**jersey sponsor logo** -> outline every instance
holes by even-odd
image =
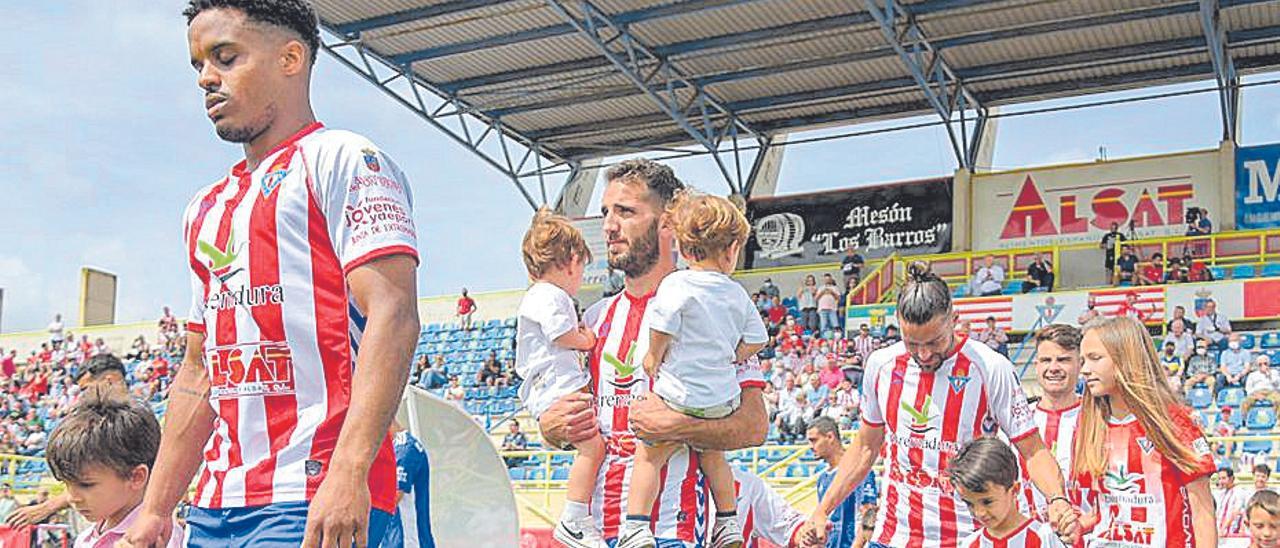
[[[399,193],[403,193],[403,187],[400,182],[392,178],[381,175],[376,174],[372,175],[357,175],[353,177],[348,187],[348,192],[356,192],[363,189],[376,188],[381,188],[391,190]]]
[[[295,383],[294,366],[290,349],[285,342],[262,342],[214,347],[205,352],[211,379],[211,394],[214,399],[231,399],[250,396],[286,395],[295,393]]]
[[[958,394],[962,392],[970,379],[969,375],[952,375],[948,377],[950,384],[950,388],[954,394]]]
[[[232,268],[239,255],[239,249],[233,243],[235,239],[234,227],[230,232],[226,243],[221,248],[212,243],[201,240],[197,240],[197,250],[206,256],[205,264],[211,272],[215,276],[224,284],[238,273],[243,271],[243,268]]]
[[[633,345],[629,350],[625,359],[621,360],[612,353],[606,351],[601,353],[601,359],[615,370],[612,378],[605,380],[617,388],[624,389],[630,388],[640,381],[634,374],[640,367],[634,364],[634,359],[636,352],[636,347]]]
[[[261,182],[261,191],[264,198],[269,198],[274,191],[285,178],[288,174],[287,170],[282,169],[275,170],[265,174]]]
[[[278,305],[284,302],[282,285],[278,284],[252,286],[242,286],[233,290],[221,291],[211,294],[207,303],[207,308],[214,311],[226,310],[238,307],[254,308],[265,305]]]
[[[1148,546],[1152,545],[1155,528],[1150,526],[1121,522],[1113,525],[1099,537],[1103,540],[1107,540],[1134,546]],[[1107,544],[1110,546],[1116,546],[1116,544]]]
[[[1211,454],[1211,449],[1206,439],[1202,437],[1199,437],[1192,442],[1192,449],[1200,456],[1206,456]]]
[[[344,213],[345,224],[352,232],[349,241],[349,245],[356,245],[371,236],[398,232],[412,237],[416,237],[410,212],[405,204],[397,198],[382,196],[369,196],[361,199],[354,205],[346,205]]]
[[[906,427],[912,432],[916,434],[924,434],[934,429],[931,423],[938,417],[933,405],[932,395],[927,395],[921,409],[916,409],[903,400],[900,405],[902,410],[910,416],[912,422]]]
[[[377,151],[372,149],[366,148],[367,149],[362,149],[363,159],[367,168],[374,173],[379,172],[381,169],[378,157]]]
[[[1139,489],[1139,482],[1142,478],[1141,474],[1128,472],[1127,466],[1121,466],[1117,469],[1108,471],[1105,475],[1103,481],[1104,485],[1111,491],[1126,493],[1132,493]]]

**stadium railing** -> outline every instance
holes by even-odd
[[[814,460],[808,445],[772,445],[744,449],[725,453],[731,464],[761,477],[774,488],[793,506],[807,499],[816,499],[816,483],[819,472],[825,469],[825,463]],[[555,469],[571,464],[574,451],[504,451],[499,454],[505,458],[523,458],[536,464],[517,467],[521,471],[513,474],[512,484],[519,504],[526,510],[552,525],[556,519],[548,511],[554,499],[562,494],[567,485],[567,470],[558,475]],[[1219,460],[1226,459],[1230,462],[1244,458],[1243,442],[1280,442],[1280,432],[1260,435],[1238,435],[1206,438],[1211,444],[1228,443],[1230,448]],[[1252,482],[1251,468],[1240,464],[1241,471],[1236,474],[1237,482]],[[1274,450],[1258,456],[1276,469],[1274,460],[1280,453]],[[797,476],[789,473],[799,467],[807,473]],[[873,470],[879,475],[883,470],[879,463]],[[529,470],[536,470],[531,479],[524,476]],[[846,432],[844,437],[847,444],[853,432]]]
[[[902,263],[898,253],[894,252],[882,262],[874,266],[849,293],[846,305],[876,304],[893,298],[896,293],[896,289],[905,275],[905,263]]]
[[[1231,278],[1258,276],[1258,272],[1251,269],[1235,268],[1241,266],[1255,266],[1265,271],[1266,264],[1280,262],[1280,229],[1225,232],[1195,237],[1179,236],[1159,238],[1147,238],[1115,243],[1118,257],[1121,246],[1130,247],[1140,258],[1140,264],[1150,264],[1149,258],[1158,251],[1166,259],[1182,256],[1184,251],[1191,249],[1197,258],[1209,266],[1223,269],[1221,273],[1226,274],[1225,267],[1232,266]],[[1262,273],[1263,277],[1280,275],[1280,267],[1273,274]],[[1215,279],[1223,279],[1228,276],[1215,274]],[[1248,272],[1248,276],[1241,276],[1236,274]]]

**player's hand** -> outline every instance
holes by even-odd
[[[599,431],[594,405],[594,397],[590,394],[575,392],[562,397],[549,407],[539,418],[539,426],[544,439],[555,446],[560,447],[567,443],[575,444],[583,442],[597,435]]]
[[[826,545],[828,533],[830,526],[827,516],[816,511],[805,523],[802,527],[799,533],[799,538],[802,546],[810,548],[820,548]]]
[[[168,545],[172,530],[172,519],[166,516],[144,511],[140,513],[123,537],[114,544],[114,548],[162,548]]]
[[[17,508],[12,511],[5,521],[6,525],[12,528],[19,528],[36,524],[44,520],[58,510],[54,507],[48,502]]]
[[[629,420],[631,429],[636,436],[652,444],[658,444],[666,442],[681,442],[680,431],[687,421],[695,421],[700,419],[694,419],[672,409],[653,392],[649,392],[641,399],[632,402],[629,414]]]
[[[594,331],[584,325],[580,325],[579,329],[583,335],[587,342],[583,351],[589,351],[593,350],[597,342],[597,338]]]
[[[1080,532],[1079,512],[1066,501],[1062,499],[1055,499],[1048,507],[1048,513],[1049,521],[1055,531],[1066,544],[1074,544]]]
[[[364,548],[368,545],[368,526],[371,504],[366,474],[331,467],[313,498],[309,507],[302,547],[307,548],[345,548],[349,547]]]

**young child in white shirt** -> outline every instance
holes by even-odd
[[[963,548],[1016,548],[1027,547],[1066,548],[1048,524],[1022,514],[1019,508],[1019,495],[1022,491],[1018,480],[1019,466],[1011,448],[1002,441],[993,437],[980,437],[969,442],[951,460],[947,469],[952,487],[958,492],[980,527],[958,545]]]
[[[643,363],[657,393],[672,409],[694,417],[713,419],[729,416],[739,406],[741,396],[734,365],[754,355],[769,339],[762,320],[745,289],[730,277],[750,229],[743,212],[723,198],[683,191],[674,198],[662,221],[674,231],[681,254],[691,268],[671,273],[662,280],[649,306],[650,343]],[[653,446],[638,443],[625,524],[617,548],[629,548],[655,545],[649,525],[649,513],[658,494],[659,472],[680,445],[672,444]],[[699,451],[699,465],[709,484],[717,511],[709,547],[741,547],[743,540],[737,518],[733,474],[721,451]]]
[[[519,306],[517,324],[516,370],[523,380],[518,395],[536,419],[561,397],[573,392],[590,390],[590,379],[583,367],[579,352],[591,350],[596,339],[592,331],[581,325],[573,299],[580,287],[585,266],[591,259],[591,254],[581,233],[564,217],[553,215],[545,208],[537,212],[523,241],[522,256],[532,283]],[[598,435],[575,446],[578,452],[570,470],[565,505],[554,535],[555,539],[572,548],[598,548],[604,541],[590,513],[588,505],[605,452],[603,439]]]

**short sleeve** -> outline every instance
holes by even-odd
[[[683,310],[689,301],[690,292],[682,290],[679,280],[679,273],[668,276],[660,283],[656,293],[649,304],[649,320],[651,328],[667,334],[674,334],[679,332],[682,321]]]
[[[982,544],[983,529],[980,528],[968,534],[968,535],[958,546],[961,548],[973,548],[981,546]]]
[[[202,334],[206,333],[204,313],[206,309],[206,295],[205,282],[200,276],[196,269],[201,268],[193,259],[189,261],[188,270],[191,292],[191,305],[186,318],[186,328],[188,332]],[[190,227],[190,218],[184,222],[184,242],[187,250],[192,249],[190,240],[193,236]]]
[[[743,341],[749,344],[763,344],[768,342],[768,333],[761,317],[747,295],[744,290],[741,294],[741,312],[744,320],[743,331]]]
[[[884,425],[884,420],[877,392],[880,382],[881,372],[884,367],[883,360],[878,358],[880,352],[872,354],[869,358],[860,389],[860,400],[859,409],[861,421],[865,425],[878,427]]]
[[[393,255],[408,255],[418,260],[416,231],[413,219],[411,191],[406,177],[389,157],[365,139],[345,132],[331,131],[324,134],[332,141],[324,141],[316,165],[312,167],[319,190],[332,244],[345,273],[376,259]]]
[[[989,408],[991,413],[1008,439],[1014,444],[1037,431],[1033,416],[1032,409],[1008,361],[995,361],[996,365],[986,371],[988,378],[984,379],[988,388]]]
[[[563,291],[549,284],[538,284],[530,289],[520,307],[520,313],[521,317],[536,323],[547,340],[552,341],[574,329],[578,325],[578,321],[571,298]]]
[[[204,283],[194,271],[189,269],[192,295],[191,307],[186,320],[186,327],[188,332],[202,334],[206,332],[204,313],[206,306]]]
[[[1201,429],[1192,419],[1188,410],[1183,408],[1170,410],[1177,436],[1184,446],[1190,448],[1196,459],[1195,467],[1189,471],[1181,471],[1181,475],[1187,483],[1203,477],[1207,477],[1216,472],[1216,465],[1209,445]]]
[[[740,388],[763,388],[766,383],[757,357],[753,356],[736,365],[736,377]]]

